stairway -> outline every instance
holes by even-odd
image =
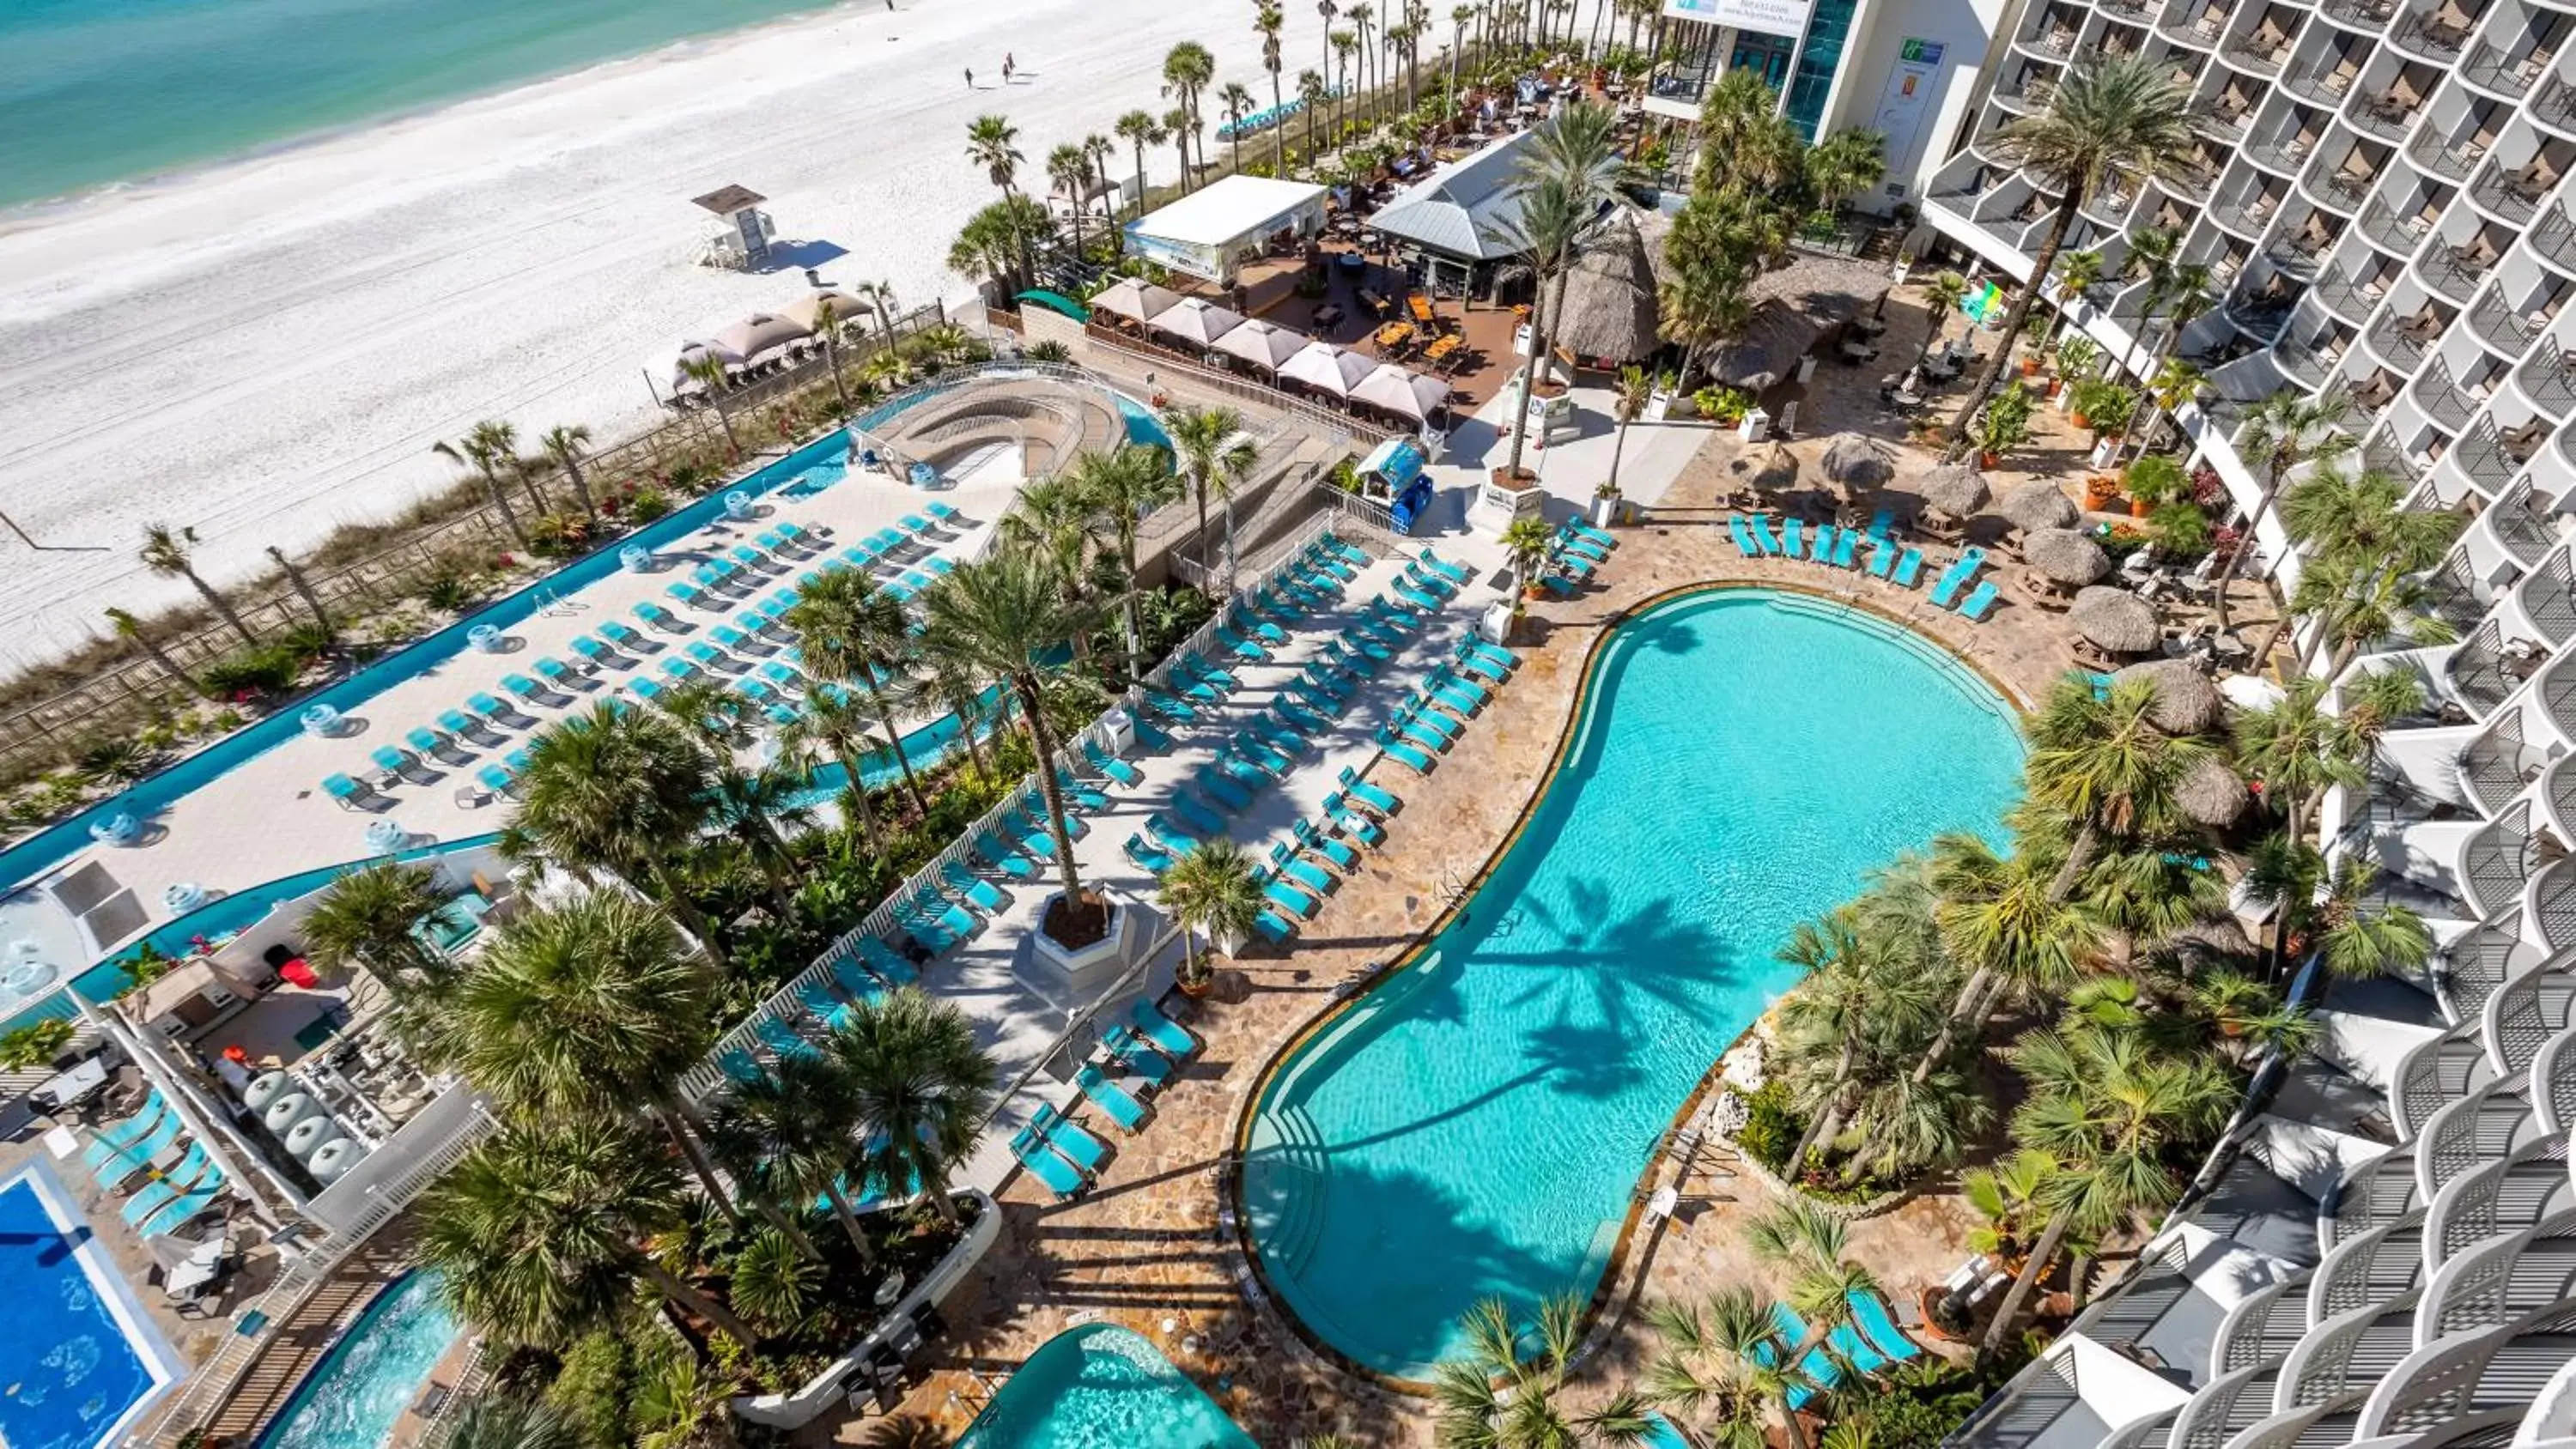
[[[238,1383],[204,1423],[206,1439],[251,1444],[289,1401],[301,1382],[335,1342],[342,1328],[381,1292],[409,1271],[412,1237],[408,1232],[388,1231],[379,1234],[338,1265],[325,1280],[287,1310],[285,1318],[270,1326]],[[182,1416],[173,1416],[154,1443],[171,1446],[194,1425]]]

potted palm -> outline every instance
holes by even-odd
[[[2186,499],[2190,482],[2179,461],[2167,455],[2151,455],[2134,460],[2124,472],[2124,490],[2130,501],[2130,512],[2133,517],[2146,518],[2164,506]]]
[[[1537,597],[1540,591],[1539,570],[1553,541],[1550,530],[1540,518],[1523,516],[1513,520],[1503,531],[1500,541],[1512,562],[1522,597]]]
[[[2006,386],[1990,400],[1980,414],[1975,429],[1975,441],[1980,451],[1980,466],[1989,471],[1999,466],[2003,455],[2027,441],[2030,435],[2030,395],[2020,382],[2014,382]]]
[[[1208,958],[1197,949],[1197,934],[1205,932],[1212,951],[1233,952],[1258,915],[1262,897],[1252,857],[1237,842],[1223,837],[1198,842],[1164,873],[1159,882],[1158,898],[1182,928],[1184,960],[1175,980],[1181,992],[1193,998],[1204,996],[1214,982]]]
[[[2088,338],[2081,335],[2068,335],[2059,342],[2056,349],[2057,377],[2052,380],[2050,395],[2054,399],[2062,390],[2070,395],[2090,373],[2100,354],[2100,348]]]

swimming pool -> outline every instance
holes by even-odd
[[[380,1449],[407,1407],[417,1398],[425,1380],[459,1335],[459,1325],[441,1300],[439,1275],[423,1269],[410,1274],[378,1296],[298,1388],[286,1408],[260,1437],[257,1449]]]
[[[0,1441],[13,1449],[86,1449],[115,1441],[158,1392],[182,1376],[182,1364],[132,1297],[48,1164],[38,1161],[0,1187],[0,1301],[9,1304],[12,1328],[0,1338]]]
[[[1651,607],[1617,628],[1597,650],[1569,748],[1513,843],[1457,915],[1382,984],[1286,1054],[1256,1096],[1243,1141],[1242,1218],[1269,1284],[1318,1340],[1371,1370],[1416,1379],[1454,1347],[1456,1319],[1479,1298],[1498,1294],[1524,1315],[1550,1294],[1590,1292],[1605,1269],[1652,1147],[1713,1061],[1796,977],[1773,953],[1794,924],[1850,896],[1866,870],[1949,829],[1991,831],[2017,791],[2021,750],[2013,712],[1974,672],[1908,632],[1829,602],[1759,589],[1696,591]]]
[[[952,1449],[1258,1449],[1253,1441],[1143,1336],[1114,1324],[1091,1324],[1068,1330],[1043,1343],[1009,1379],[955,1443]]]

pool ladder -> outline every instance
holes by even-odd
[[[1457,905],[1472,892],[1472,883],[1453,868],[1443,868],[1436,891],[1444,907]]]

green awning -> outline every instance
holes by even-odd
[[[1050,290],[1033,289],[1018,293],[1016,300],[1025,303],[1032,303],[1057,312],[1079,322],[1087,323],[1091,310],[1081,303]]]

